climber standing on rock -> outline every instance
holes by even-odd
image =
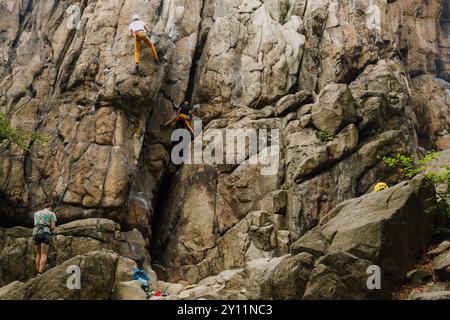
[[[49,207],[34,213],[34,219],[33,240],[35,244],[36,248],[36,267],[38,276],[42,274],[45,270],[47,266],[48,252],[49,247],[50,243],[50,237],[56,226],[56,220],[57,222],[56,214],[53,212],[51,207]]]
[[[155,59],[157,64],[159,64],[159,60],[158,57],[157,52],[151,41],[148,37],[149,30],[146,24],[142,21],[141,21],[139,16],[136,14],[132,16],[133,22],[129,26],[130,36],[135,38],[135,69],[138,70],[140,61],[140,52],[142,41],[149,47]]]

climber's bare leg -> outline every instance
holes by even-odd
[[[164,126],[166,127],[171,124],[177,121],[178,120],[178,116],[176,116],[174,117],[165,123]]]
[[[42,243],[41,246],[41,256],[39,266],[39,273],[43,273],[44,272],[47,265],[47,264],[49,245]]]
[[[194,131],[188,120],[185,120],[185,124],[188,129],[192,135],[194,135]]]
[[[36,268],[36,272],[39,273],[40,269],[41,252],[41,244],[37,244],[39,245],[35,245],[36,251],[36,258],[35,262]]]

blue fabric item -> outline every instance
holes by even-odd
[[[141,286],[144,290],[148,289],[148,282],[150,279],[150,277],[146,274],[144,270],[137,268],[136,268],[132,271],[134,271],[133,278],[133,280],[139,280],[141,284]]]
[[[147,290],[148,288],[148,284],[147,280],[141,279],[141,278],[139,279],[141,286],[142,289]]]

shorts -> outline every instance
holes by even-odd
[[[185,126],[189,127],[190,125],[189,116],[184,114],[181,114],[177,116],[176,121],[180,121],[184,123],[185,125]]]
[[[37,233],[37,234],[33,236],[33,240],[35,245],[39,245],[43,243],[48,245],[50,244],[50,240],[51,236],[49,233]]]

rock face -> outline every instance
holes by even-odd
[[[444,281],[450,280],[450,251],[446,251],[446,252],[441,254],[433,259],[432,262],[433,267],[436,271],[440,279]]]
[[[119,225],[110,220],[104,219],[87,219],[69,223],[56,228],[55,235],[51,240],[49,255],[49,266],[53,267],[60,264],[73,257],[104,249],[111,250],[116,250],[120,229]],[[23,281],[28,280],[36,275],[35,264],[35,247],[31,238],[32,230],[19,227],[4,230],[0,230],[3,246],[0,246],[0,285],[4,285],[16,280]]]
[[[340,85],[335,83],[331,83],[322,90],[312,108],[312,120],[315,127],[320,130],[334,134],[347,125],[356,122],[356,103],[349,88],[345,85]]]
[[[146,243],[142,235],[136,230],[128,232],[120,232],[120,225],[110,220],[92,218],[73,222],[57,227],[51,240],[48,259],[49,269],[57,267],[76,256],[104,250],[112,250],[118,255],[113,272],[115,273],[113,280],[117,283],[123,281],[130,281],[133,277],[133,270],[136,266],[136,260],[143,260],[145,272],[152,277],[152,284],[156,287],[157,277],[150,265],[151,262]],[[35,277],[36,273],[35,264],[35,247],[31,239],[32,229],[18,227],[9,229],[0,229],[1,240],[0,253],[0,287],[15,281],[27,281]]]
[[[130,270],[137,258],[144,258],[146,271],[151,274],[154,288],[162,279],[183,298],[216,297],[252,299],[256,297],[285,298],[387,298],[386,291],[369,294],[364,290],[362,273],[370,263],[379,264],[388,278],[396,283],[417,260],[430,237],[419,211],[425,208],[424,195],[432,195],[417,179],[377,195],[367,195],[380,180],[394,187],[404,178],[380,159],[397,152],[418,158],[427,149],[450,149],[450,74],[449,1],[398,0],[394,1],[274,0],[180,0],[132,1],[122,0],[62,1],[2,0],[0,8],[0,109],[17,129],[40,133],[48,140],[45,146],[33,141],[26,151],[6,141],[0,144],[0,286],[20,287],[34,281],[33,245],[30,239],[33,212],[47,203],[62,201],[57,210],[59,227],[51,243],[50,266],[56,268],[74,257],[108,249],[118,253],[115,284],[129,282]],[[174,116],[173,108],[188,98],[194,106],[194,120],[203,119],[201,131],[197,123],[196,145],[202,159],[194,151],[193,164],[178,165],[173,162],[172,127],[164,129],[160,125]],[[142,51],[140,72],[133,72],[133,39],[126,35],[132,14],[138,12],[147,23],[162,63],[155,65],[147,48]],[[239,149],[226,153],[227,132],[240,129],[241,144],[249,147],[241,158]],[[229,279],[189,288],[230,270],[242,270]],[[271,270],[273,261],[280,263],[272,278],[262,279],[260,270]],[[265,285],[257,290],[244,280],[249,274]],[[230,159],[227,163],[204,160],[214,153],[214,159]],[[348,279],[360,285],[349,291]],[[276,259],[293,254],[281,262]],[[277,290],[278,296],[268,294]]]
[[[307,233],[291,246],[292,257],[285,260],[276,268],[273,277],[268,278],[266,283],[271,289],[266,292],[281,292],[286,298],[303,299],[377,299],[389,297],[389,287],[402,282],[403,276],[418,260],[429,242],[431,230],[430,220],[424,212],[433,196],[433,191],[422,176],[410,181],[381,192],[364,196],[343,202],[322,219],[318,226]],[[379,290],[369,290],[367,286],[369,266],[378,266],[382,276]],[[282,298],[272,293],[270,297],[276,299]],[[290,289],[289,283],[296,283]]]
[[[329,213],[321,222],[319,226],[307,233],[291,246],[293,254],[305,251],[318,256],[326,255],[330,252],[337,251],[344,251],[379,265],[393,284],[404,279],[398,277],[406,273],[422,254],[430,240],[431,234],[431,220],[425,213],[426,209],[430,207],[433,200],[433,191],[422,175],[418,178],[381,192],[346,201],[342,203]]]
[[[200,10],[199,1],[189,1],[180,6],[161,2],[100,1],[84,2],[69,7],[68,3],[44,1],[39,3],[7,1],[2,2],[1,11],[18,19],[13,25],[2,25],[2,29],[8,31],[2,38],[1,90],[2,100],[1,110],[11,115],[11,122],[21,128],[40,132],[48,138],[48,150],[36,146],[28,155],[8,145],[2,146],[2,185],[10,185],[3,190],[15,206],[2,209],[2,220],[10,224],[29,224],[29,217],[22,208],[37,208],[44,202],[62,198],[63,205],[60,209],[61,222],[90,217],[106,217],[121,222],[130,214],[135,215],[140,202],[140,219],[148,222],[153,213],[152,194],[161,177],[158,165],[168,157],[162,153],[150,163],[140,157],[159,148],[161,139],[149,141],[144,148],[143,141],[151,121],[153,108],[165,114],[169,114],[173,103],[165,101],[163,95],[179,104],[187,87],[189,70],[196,45]],[[146,12],[140,16],[152,27],[161,57],[167,62],[157,68],[149,57],[148,52],[142,54],[142,66],[145,71],[142,75],[131,75],[133,64],[132,41],[127,34],[131,16],[136,12]],[[144,188],[134,179],[138,169],[152,182]],[[173,81],[178,81],[176,92],[164,94]],[[18,175],[19,163],[27,163],[27,169]],[[129,199],[130,187],[135,195],[134,199]],[[138,198],[140,192],[146,192],[146,197]],[[32,30],[25,27],[33,24]],[[131,211],[125,210],[127,203]],[[128,218],[130,225],[134,219]]]
[[[410,300],[449,300],[450,298],[450,284],[447,282],[438,282],[440,283],[426,285],[422,291],[423,292],[411,293],[408,298]]]
[[[105,300],[109,299],[114,283],[114,278],[118,255],[110,251],[94,251],[84,255],[75,257],[66,261],[65,263],[47,272],[41,276],[33,279],[25,283],[14,282],[0,292],[0,299],[5,300]],[[79,266],[82,275],[81,282],[82,286],[80,290],[73,290],[68,288],[67,283],[68,279],[67,270],[71,266]],[[97,271],[102,270],[102,272]]]
[[[116,285],[112,296],[112,300],[146,300],[146,296],[145,292],[141,289],[140,284],[138,281],[130,281],[128,282],[121,282]]]

